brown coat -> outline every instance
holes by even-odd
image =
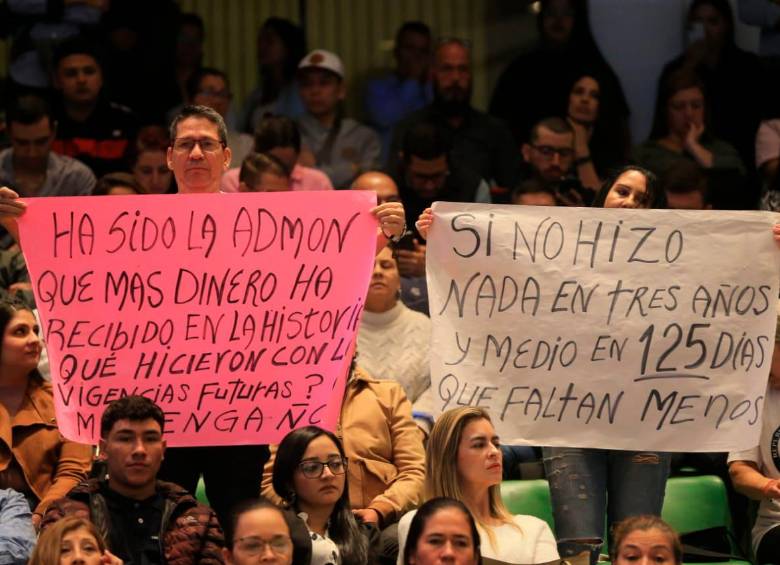
[[[172,483],[157,481],[157,490],[165,500],[160,536],[162,551],[166,565],[223,565],[222,548],[224,544],[223,534],[215,514],[210,508],[199,503],[181,487]],[[91,479],[73,489],[66,497],[52,503],[41,524],[43,530],[65,516],[77,516],[91,521],[108,543],[112,539],[110,534],[111,522],[107,504],[103,495],[100,491],[101,483],[98,479]]]
[[[65,439],[60,433],[56,423],[52,388],[49,383],[41,382],[40,377],[31,376],[26,394],[16,415],[12,419],[4,406],[0,403],[0,470],[4,470],[15,460],[19,466],[30,489],[40,501],[34,512],[42,515],[51,502],[66,495],[69,491],[87,477],[92,462],[92,447]]]
[[[358,367],[346,387],[337,434],[344,444],[345,453],[349,460],[348,483],[351,507],[355,509],[372,508],[380,514],[385,526],[422,502],[423,487],[425,472],[423,435],[412,417],[411,406],[400,384],[394,381],[373,379]],[[262,494],[279,505],[282,501],[273,489],[272,474],[277,446],[271,446],[271,456],[265,467],[262,485]]]

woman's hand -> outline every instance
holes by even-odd
[[[403,206],[400,202],[386,202],[375,207],[371,211],[379,222],[380,229],[385,237],[389,239],[403,235],[406,226],[405,217],[405,212]]]
[[[431,208],[426,208],[420,215],[415,225],[418,231],[423,238],[427,240],[429,230],[433,222],[433,214]]]
[[[775,224],[772,229],[774,239],[777,244],[780,245],[780,224]]]

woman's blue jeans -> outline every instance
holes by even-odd
[[[653,452],[640,452],[598,449],[545,447],[543,451],[545,470],[550,487],[556,532],[561,557],[573,556],[587,549],[596,559],[606,539],[605,530],[605,515],[610,528],[615,524],[628,517],[642,514],[660,515],[663,504],[666,482],[669,475],[671,457],[669,453]]]

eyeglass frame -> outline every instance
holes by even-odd
[[[551,159],[557,154],[559,158],[563,159],[568,158],[573,158],[575,154],[574,148],[562,147],[555,147],[548,145],[531,144],[532,147],[547,159]]]
[[[234,539],[233,545],[243,544],[245,540],[257,540],[260,544],[260,548],[258,552],[246,549],[242,547],[241,550],[244,551],[250,555],[260,555],[268,548],[276,555],[292,552],[294,545],[291,537],[280,534],[279,533],[270,540],[267,540],[255,535],[238,538]],[[273,544],[276,540],[285,542],[285,548],[278,547],[276,549]]]
[[[190,138],[177,138],[172,141],[171,146],[174,151],[189,154],[198,146],[202,152],[212,154],[217,153],[221,149],[225,150],[227,144],[221,140],[209,138],[200,138],[196,139]],[[212,150],[205,149],[201,143],[205,141],[214,142],[219,144],[219,147]],[[193,146],[188,149],[175,146],[181,141],[193,142]]]
[[[348,467],[348,457],[334,457],[325,462],[317,460],[308,459],[300,462],[297,467],[306,479],[318,479],[322,477],[325,467],[327,466],[331,473],[335,476],[346,474]],[[307,475],[303,468],[303,465],[313,463],[320,464],[320,470],[316,476],[311,476]],[[339,461],[342,465],[342,472],[337,472],[331,467],[331,463]]]

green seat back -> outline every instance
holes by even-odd
[[[680,533],[685,533],[720,526],[730,527],[730,515],[727,495],[725,487],[721,479],[715,476],[675,477],[668,479],[662,513],[662,517]]]
[[[528,480],[506,481],[502,482],[501,487],[502,500],[511,514],[523,514],[535,516],[547,522],[554,532],[554,525],[549,487],[546,480],[540,479],[538,480]]]

